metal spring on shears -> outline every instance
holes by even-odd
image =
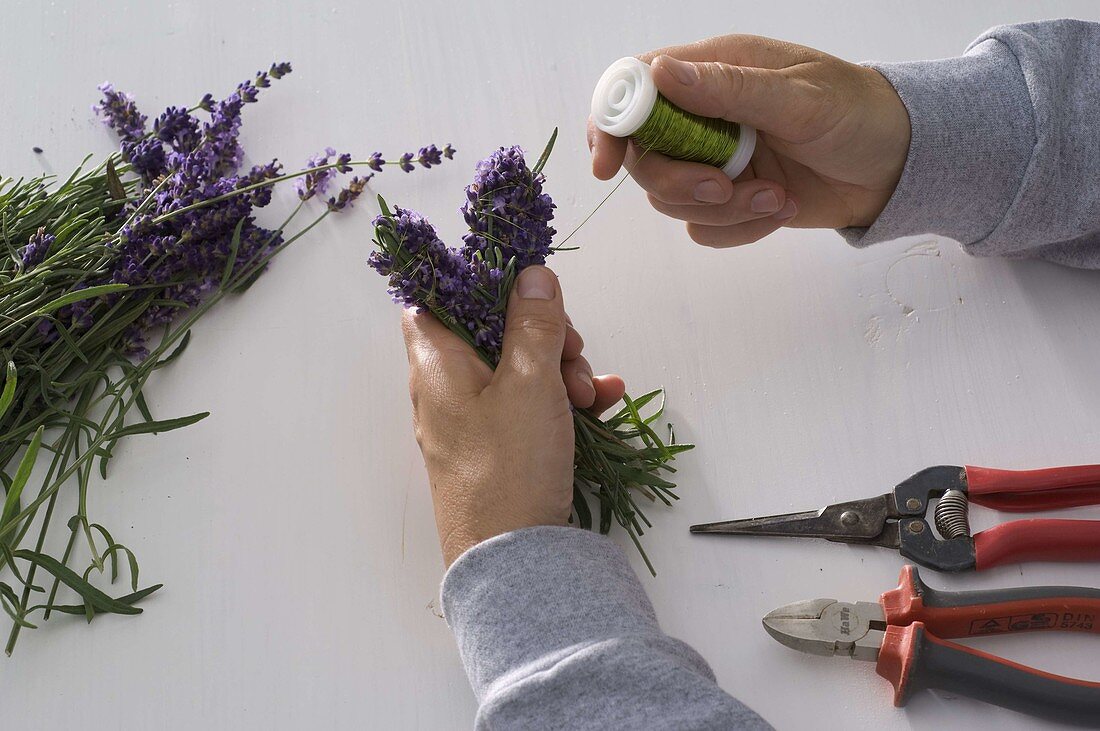
[[[950,539],[971,536],[968,514],[968,498],[965,492],[957,490],[947,490],[937,502],[934,512],[934,522],[937,529],[943,538]]]

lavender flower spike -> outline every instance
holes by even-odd
[[[527,165],[521,148],[514,146],[499,149],[478,164],[473,182],[466,189],[467,201],[461,210],[471,231],[463,237],[468,258],[472,259],[475,252],[486,254],[495,246],[499,247],[505,261],[515,256],[518,269],[534,264],[543,264],[552,251],[552,238],[556,231],[548,223],[553,219],[555,206],[549,195],[543,192],[544,175],[534,174]]]
[[[27,244],[21,249],[20,253],[21,263],[24,270],[30,269],[43,261],[46,257],[50,249],[56,238],[51,234],[45,233],[45,228],[39,228],[36,233],[31,235]]]
[[[102,118],[105,125],[115,130],[124,141],[137,142],[145,133],[145,125],[147,117],[138,111],[131,95],[116,91],[111,83],[105,82],[97,88],[103,93],[103,98],[100,103],[92,107],[94,113]]]
[[[436,145],[432,144],[427,147],[420,148],[419,153],[416,161],[425,168],[430,168],[434,165],[439,165],[442,161],[442,152]]]
[[[338,172],[334,167],[308,174],[299,178],[295,184],[299,197],[303,201],[313,197],[323,195]],[[327,147],[322,153],[311,157],[306,161],[306,168],[313,168],[327,165],[331,157],[337,154],[335,148]],[[340,156],[342,161],[344,156]]]

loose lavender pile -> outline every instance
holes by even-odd
[[[6,649],[11,652],[20,633],[57,612],[93,617],[98,613],[137,614],[136,603],[160,587],[139,588],[139,566],[134,553],[88,515],[88,493],[96,470],[103,479],[117,442],[130,435],[164,432],[194,423],[208,414],[158,420],[152,415],[142,392],[152,373],[180,356],[189,342],[191,326],[226,294],[246,291],[276,255],[329,215],[351,207],[374,174],[393,164],[405,171],[438,165],[455,150],[431,145],[388,162],[377,152],[362,161],[329,149],[295,173],[283,174],[277,160],[241,169],[245,154],[240,141],[242,111],[265,88],[292,71],[289,64],[277,62],[218,101],[209,93],[193,108],[169,107],[150,124],[129,96],[105,84],[95,111],[120,138],[120,151],[89,171],[84,164],[62,183],[46,176],[28,180],[0,179],[0,235],[6,247],[0,258],[0,475],[4,498],[0,514],[0,605],[13,621]],[[299,203],[277,227],[258,225],[255,213],[272,202],[272,185],[296,178]],[[324,199],[339,177],[357,167],[371,172],[351,178],[328,198],[323,211],[291,232],[289,227],[309,199]],[[109,570],[112,584],[118,579],[121,562],[127,566],[132,592],[115,598],[92,584],[92,573]],[[56,516],[71,509],[61,541],[51,540]],[[60,604],[61,585],[75,592],[80,604]],[[27,489],[33,470],[42,480],[35,496]],[[66,545],[58,557],[50,554],[55,542]]]
[[[553,137],[534,168],[529,168],[519,147],[501,148],[477,164],[474,180],[466,189],[466,201],[461,210],[469,229],[460,248],[447,247],[431,224],[417,212],[396,207],[392,211],[380,197],[382,214],[375,219],[375,249],[368,258],[370,266],[389,279],[389,291],[396,303],[431,312],[469,344],[493,368],[500,358],[507,300],[516,274],[526,266],[542,264],[555,251],[552,240],[556,231],[550,225],[555,207],[549,195],[543,192],[544,168],[554,142]],[[634,399],[624,395],[625,406],[606,422],[584,410],[574,410],[575,456],[573,519],[586,530],[594,527],[588,495],[598,502],[600,532],[607,533],[615,521],[627,531],[652,573],[654,568],[638,539],[651,524],[635,502],[636,495],[671,506],[674,484],[661,476],[676,470],[669,464],[678,453],[691,449],[692,445],[676,444],[671,434],[667,445],[650,426],[663,415],[663,405],[646,417],[640,411],[663,395],[660,389]]]

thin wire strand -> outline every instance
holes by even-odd
[[[648,149],[644,149],[636,162],[634,168],[629,169],[626,173],[614,187],[586,217],[560,243],[555,246],[556,251],[560,249],[580,230],[610,198],[618,190],[631,174],[633,170],[644,157],[648,153]]]

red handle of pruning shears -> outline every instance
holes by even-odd
[[[968,496],[971,502],[1002,511],[1014,511],[1021,512],[1093,505],[1100,505],[1100,465],[1082,465],[1033,470],[1005,470],[971,466],[965,466]]]
[[[1100,562],[1100,521],[1041,519],[1015,521],[1002,524],[974,535],[975,569],[980,570],[1009,563],[1030,562]]]

